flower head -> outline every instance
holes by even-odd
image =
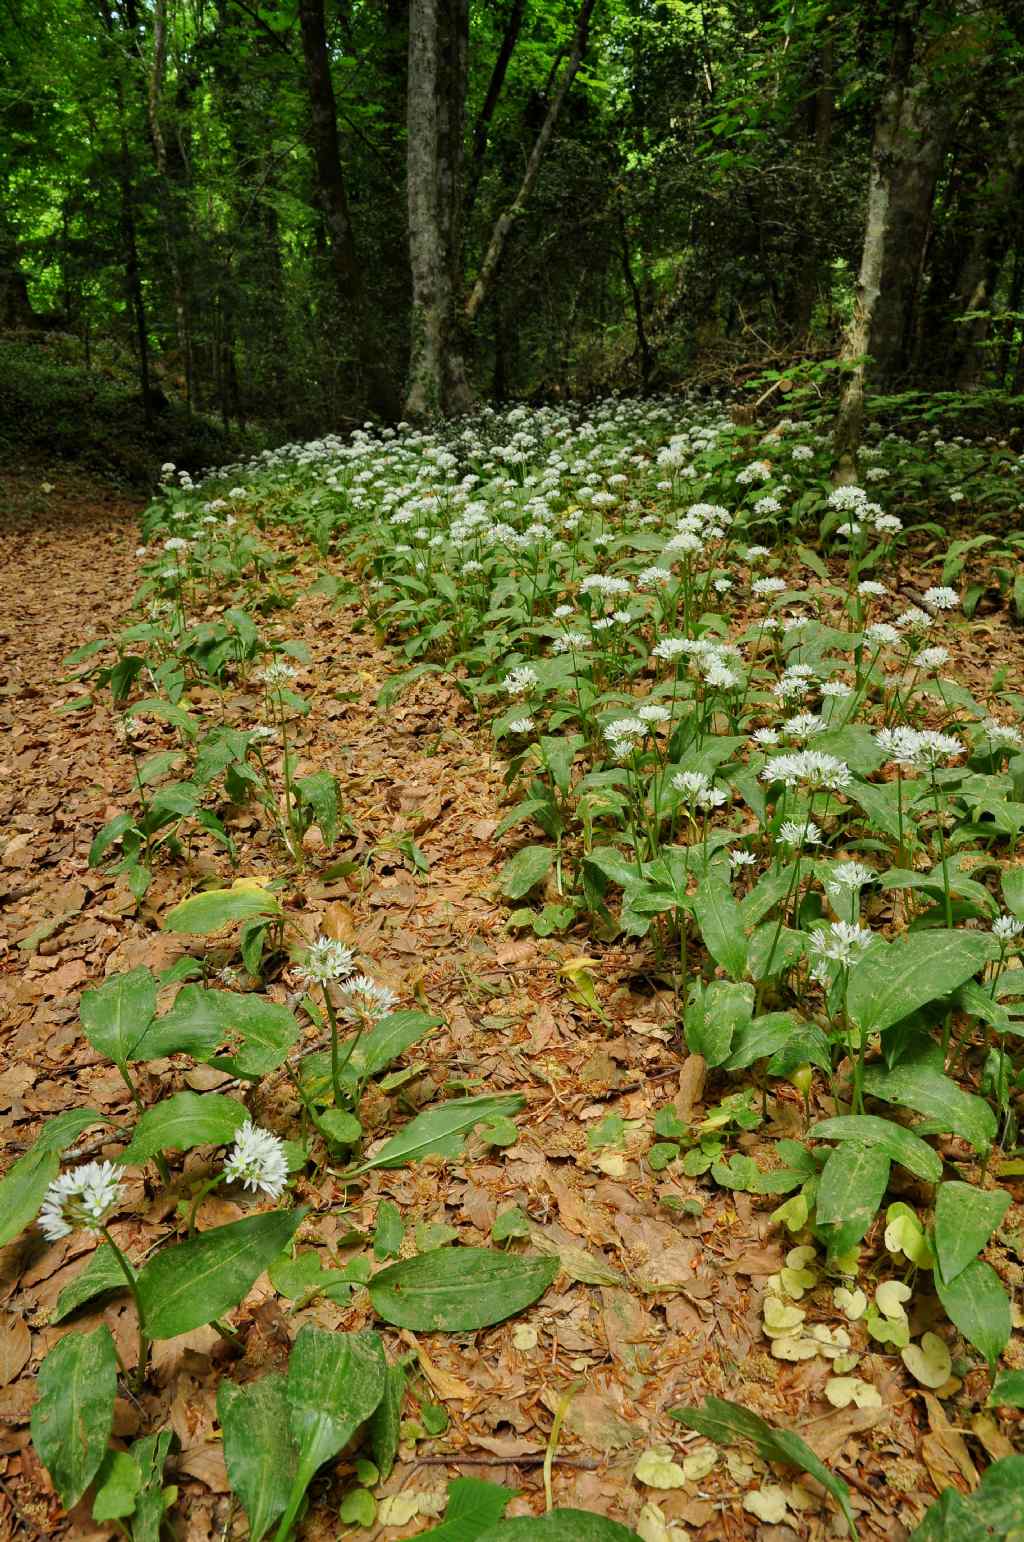
[[[836,962],[847,967],[858,959],[871,943],[873,934],[866,928],[840,921],[822,929],[816,930],[810,937],[809,947],[821,958]]]
[[[111,1162],[91,1162],[62,1174],[49,1185],[39,1214],[39,1225],[48,1241],[56,1241],[78,1230],[98,1232],[120,1198],[120,1169]]]
[[[277,659],[256,673],[255,678],[269,689],[280,689],[286,686],[295,679],[297,672],[293,667]]]
[[[960,602],[956,590],[948,586],[934,586],[925,591],[923,598],[927,604],[938,610],[951,610],[957,608]]]
[[[348,979],[344,987],[344,1000],[340,1010],[342,1015],[349,1020],[364,1019],[376,1020],[389,1014],[398,1005],[398,999],[394,992],[364,975]]]
[[[238,1131],[224,1167],[224,1176],[230,1181],[240,1181],[250,1191],[260,1190],[273,1200],[279,1198],[287,1183],[287,1162],[281,1140],[269,1131],[253,1124],[251,1120],[246,1120]]]
[[[1017,919],[1007,914],[1003,914],[994,921],[991,929],[994,936],[1002,943],[1009,943],[1024,933],[1024,922]]]
[[[808,820],[804,826],[794,821],[784,821],[779,828],[778,839],[782,844],[791,845],[795,847],[810,846],[820,844],[823,839],[823,833],[813,820]]]
[[[341,942],[325,936],[318,936],[310,946],[306,959],[299,971],[306,983],[324,985],[347,978],[354,972],[354,955],[351,949]]]

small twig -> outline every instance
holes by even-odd
[[[475,1458],[454,1455],[448,1456],[422,1456],[417,1458],[417,1466],[464,1466],[542,1468],[546,1459],[544,1455],[509,1458]],[[582,1470],[596,1470],[602,1465],[593,1459],[576,1459],[556,1457],[554,1466]]]

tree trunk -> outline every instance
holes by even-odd
[[[586,52],[589,23],[597,0],[583,0],[579,11],[571,54],[560,84],[552,99],[530,156],[522,182],[513,204],[498,217],[477,277],[465,306],[465,314],[468,321],[473,321],[484,303],[499,266],[510,233],[532,190],[549,143],[553,135],[564,102]]]
[[[317,190],[326,228],[339,307],[350,316],[354,348],[363,375],[369,404],[386,417],[396,416],[397,396],[375,354],[368,328],[363,278],[353,234],[338,136],[336,106],[327,43],[323,0],[299,0],[299,13],[310,110],[310,140],[315,166]]]
[[[796,287],[793,324],[795,336],[803,341],[809,334],[815,305],[818,297],[822,256],[820,238],[826,195],[826,180],[830,156],[835,97],[834,74],[834,50],[831,35],[824,37],[816,62],[817,83],[814,98],[813,143],[811,162],[811,185],[808,212],[808,239]]]
[[[495,60],[484,101],[474,130],[473,145],[465,198],[465,211],[467,216],[474,206],[484,162],[490,125],[503,87],[508,67],[517,42],[526,6],[526,0],[512,0],[511,6],[501,44]]]
[[[166,147],[160,119],[161,100],[166,62],[166,35],[167,23],[166,0],[155,0],[153,16],[153,55],[149,79],[147,105],[151,141],[158,182],[165,243],[171,275],[177,337],[184,375],[187,408],[191,413],[194,403],[194,366],[187,294],[178,236],[181,223],[174,190],[168,172]]]
[[[461,242],[461,182],[463,125],[468,45],[468,0],[411,0],[409,16],[407,175],[408,218],[412,297],[409,376],[405,408],[406,417],[421,419],[462,414],[472,409],[473,397],[466,379],[456,308]]]
[[[840,359],[848,371],[833,432],[833,446],[837,480],[852,481],[856,474],[856,457],[863,429],[866,359],[880,293],[891,211],[893,152],[899,128],[905,86],[913,61],[913,33],[905,22],[896,35],[889,73],[878,110],[873,141],[864,236],[853,313]]]

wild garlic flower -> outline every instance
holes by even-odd
[[[172,537],[163,541],[163,549],[172,553],[181,552],[187,552],[189,548],[188,541],[180,537]]]
[[[270,689],[280,689],[287,686],[296,678],[297,672],[295,668],[279,660],[273,662],[256,672],[255,679]]]
[[[617,719],[606,725],[603,731],[603,738],[610,743],[637,738],[643,738],[648,731],[647,725],[639,716]]]
[[[307,985],[312,984],[325,985],[348,978],[354,971],[354,952],[341,941],[320,935],[311,944],[304,962],[297,971]]]
[[[667,662],[692,653],[692,642],[688,639],[671,637],[663,639],[656,644],[652,650],[652,656]]]
[[[887,586],[880,582],[871,580],[866,580],[858,583],[857,590],[858,595],[865,597],[879,597],[883,596],[888,592]]]
[[[761,727],[754,731],[752,738],[753,742],[760,747],[774,747],[779,743],[780,735],[778,730],[766,727]]]
[[[777,839],[780,843],[796,847],[811,846],[820,844],[824,838],[823,833],[813,820],[808,820],[805,825],[794,821],[784,821],[780,826]]]
[[[826,891],[835,898],[845,892],[857,890],[874,880],[875,874],[873,870],[856,861],[848,861],[837,864],[832,870],[826,883]]]
[[[529,693],[539,682],[539,677],[536,671],[530,666],[521,666],[511,670],[506,676],[502,683],[504,691],[510,696],[516,696]]]
[[[937,646],[924,649],[914,657],[912,661],[915,667],[922,670],[932,670],[940,667],[949,661],[950,656],[949,652],[945,647]]]
[[[727,795],[723,790],[714,786],[709,778],[703,772],[676,772],[671,779],[671,785],[682,794],[682,801],[705,811],[723,805],[727,800]]]
[[[241,1182],[245,1188],[253,1192],[259,1190],[272,1199],[278,1199],[286,1186],[288,1169],[283,1144],[273,1133],[246,1120],[236,1134],[233,1145],[224,1166],[224,1177],[230,1182]]]
[[[819,715],[809,712],[804,712],[787,719],[784,723],[784,730],[787,735],[793,738],[803,739],[811,737],[826,730],[828,725]]]
[[[857,925],[839,921],[826,928],[814,931],[809,938],[809,948],[820,957],[848,967],[857,960],[871,943],[873,935],[870,931]]]
[[[1002,944],[1008,944],[1024,933],[1024,922],[1017,919],[1007,914],[1002,914],[992,923],[991,932]]]
[[[669,722],[671,715],[669,709],[659,703],[645,703],[637,708],[636,717],[647,724],[657,724]]]
[[[760,779],[768,783],[781,779],[788,788],[802,783],[809,787],[818,787],[830,790],[842,790],[849,786],[852,774],[848,765],[843,761],[824,752],[805,750],[781,755],[768,762],[759,773]]]
[[[532,732],[535,725],[533,717],[525,716],[527,717],[517,718],[512,720],[507,724],[510,733],[524,735]]]
[[[865,636],[869,641],[882,645],[896,645],[900,640],[900,634],[896,627],[888,623],[876,622],[866,627]]]
[[[754,854],[743,849],[738,848],[730,850],[728,854],[729,858],[730,866],[735,869],[739,869],[752,866],[756,864],[756,858]]]
[[[110,1161],[89,1163],[60,1175],[48,1186],[39,1215],[39,1226],[48,1241],[55,1242],[77,1230],[97,1233],[121,1198],[120,1180],[123,1170]]]
[[[925,591],[923,598],[926,603],[939,610],[951,610],[959,607],[960,601],[957,591],[950,586],[934,586]]]
[[[1024,733],[1013,725],[1004,724],[992,717],[986,717],[979,726],[992,749],[1012,750],[1024,748]]]
[[[784,580],[772,577],[765,577],[754,581],[750,587],[753,594],[760,597],[783,592],[788,586]]]
[[[586,633],[576,630],[568,630],[555,639],[553,646],[553,652],[560,654],[576,650],[589,648],[592,644],[592,640]]]
[[[915,765],[922,768],[934,768],[943,760],[954,758],[963,753],[963,745],[957,737],[934,731],[921,731],[916,734],[915,755]]]
[[[349,1020],[360,1018],[376,1020],[391,1013],[398,1004],[398,998],[391,989],[376,982],[363,974],[346,980],[343,991],[344,999],[340,1009],[342,1016]]]

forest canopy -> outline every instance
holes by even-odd
[[[485,399],[560,399],[616,388],[659,389],[702,368],[797,359],[844,391],[838,450],[856,446],[866,390],[1022,391],[1024,103],[1020,91],[1024,14],[1019,6],[964,0],[393,0],[0,0],[0,324],[93,370],[130,359],[147,413],[171,398],[193,410],[296,434],[346,422],[458,413]]]

